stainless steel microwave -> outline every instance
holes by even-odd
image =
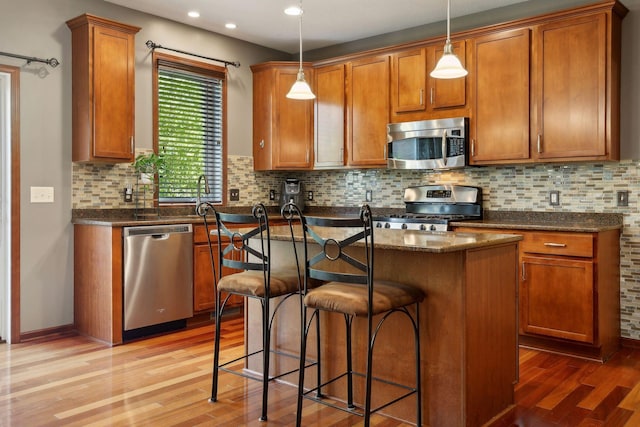
[[[468,118],[462,117],[387,124],[387,150],[388,168],[397,169],[448,169],[461,168],[467,165],[468,127]]]

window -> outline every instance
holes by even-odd
[[[155,131],[154,150],[166,159],[166,172],[159,176],[158,198],[160,203],[190,203],[196,200],[198,178],[204,174],[207,178],[211,192],[205,195],[204,185],[201,189],[201,199],[218,204],[223,203],[226,163],[226,138],[225,121],[226,89],[226,68],[155,52],[153,56],[154,70],[154,121]]]

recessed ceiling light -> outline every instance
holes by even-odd
[[[197,11],[189,11],[188,14],[188,16],[192,18],[196,18],[200,17],[200,13]]]
[[[284,10],[284,13],[291,16],[298,16],[302,14],[303,13],[302,9],[298,6],[291,6]]]
[[[226,23],[225,26],[228,29],[236,29],[237,27],[238,26],[234,23],[228,22],[230,23]]]

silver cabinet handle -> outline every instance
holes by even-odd
[[[421,107],[424,103],[424,89],[421,88],[420,90],[419,99],[419,105],[421,105]]]
[[[550,247],[554,247],[563,248],[567,246],[566,244],[560,243],[549,242],[545,242],[544,245],[545,246]]]
[[[443,163],[446,167],[447,161],[447,132],[446,128],[443,132],[442,141],[442,155]]]
[[[307,148],[306,153],[306,158],[305,162],[308,163],[309,163],[309,155],[310,151],[309,148]]]
[[[263,138],[262,140],[260,140],[259,144],[260,148],[264,148],[265,144],[264,139]]]
[[[471,142],[471,156],[474,157],[475,157],[475,139],[472,139]]]
[[[430,104],[433,105],[434,103],[434,89],[432,86],[430,89]]]
[[[383,148],[383,159],[387,160],[387,144],[385,144]]]
[[[130,153],[134,154],[134,138],[132,135],[130,138]]]
[[[526,281],[525,264],[524,260],[522,263],[521,274],[522,281]]]
[[[537,137],[537,151],[538,153],[542,153],[541,140],[541,134],[538,134]]]

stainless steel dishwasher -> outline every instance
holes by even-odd
[[[124,242],[124,300],[123,304],[124,316],[124,339],[132,338],[154,332],[154,327],[159,331],[175,329],[186,323],[185,319],[193,317],[193,236],[191,223],[190,224],[168,225],[125,227],[123,236]]]

